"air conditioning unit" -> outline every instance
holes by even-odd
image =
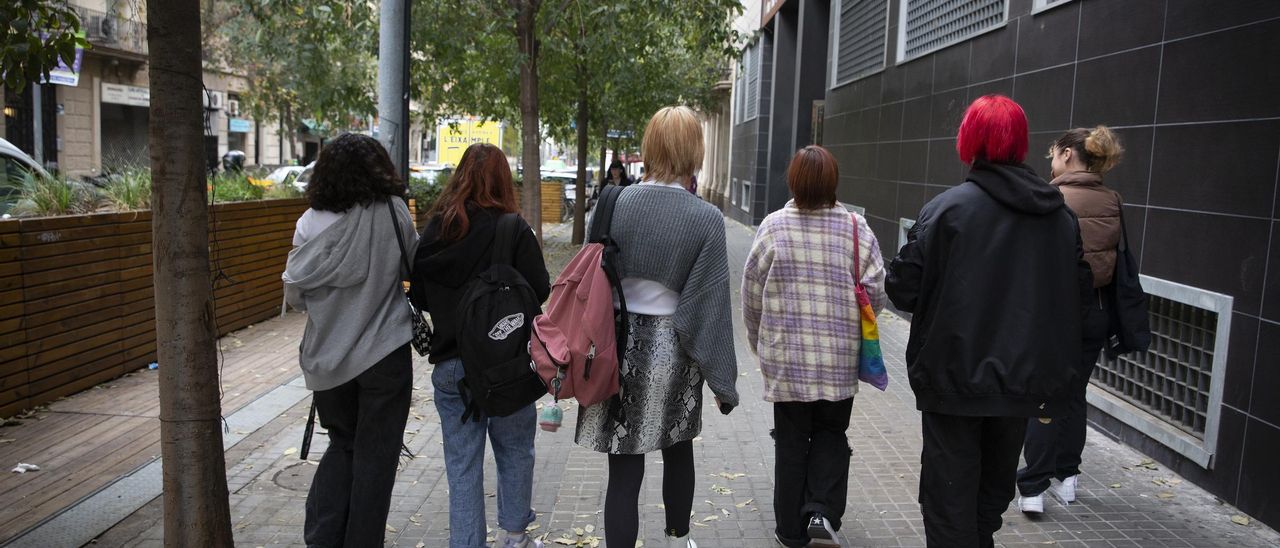
[[[86,29],[88,38],[97,40],[101,38],[101,32],[103,16],[97,15],[93,15],[88,18],[89,20]]]
[[[102,40],[106,42],[114,42],[118,35],[118,23],[114,17],[108,16],[103,16],[98,23],[98,33]]]
[[[239,100],[232,99],[227,101],[227,108],[226,108],[228,116],[236,117],[240,115],[239,104]]]
[[[210,91],[202,95],[205,109],[214,110],[220,110],[224,108],[225,98],[224,92],[218,91]]]

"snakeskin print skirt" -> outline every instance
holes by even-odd
[[[700,433],[703,379],[700,370],[679,346],[673,320],[668,316],[650,316],[631,313],[630,317],[630,334],[624,360],[620,367],[620,396],[579,410],[575,440],[578,445],[600,452],[618,454],[642,454],[665,448],[679,442],[693,439]]]

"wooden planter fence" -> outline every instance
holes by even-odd
[[[20,411],[77,392],[148,365],[156,359],[151,245],[152,241],[151,211],[0,221],[0,417],[12,416]],[[306,200],[274,200],[214,205],[210,216],[211,271],[215,279],[215,304],[220,336],[279,314],[283,297],[281,278],[297,219],[307,208]]]

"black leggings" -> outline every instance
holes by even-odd
[[[641,485],[644,477],[645,455],[630,455],[608,454],[609,472],[604,514],[606,545],[611,546],[635,546],[638,534],[638,501]],[[689,533],[695,481],[692,441],[682,441],[662,450],[664,463],[663,492],[666,520],[666,531],[667,536],[682,537]]]

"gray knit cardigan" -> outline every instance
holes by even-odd
[[[657,185],[634,185],[624,189],[617,202],[610,234],[621,248],[620,276],[654,281],[681,295],[673,318],[680,345],[699,367],[713,393],[724,403],[736,406],[739,400],[736,385],[738,374],[734,343],[724,220],[720,210],[682,189]]]

